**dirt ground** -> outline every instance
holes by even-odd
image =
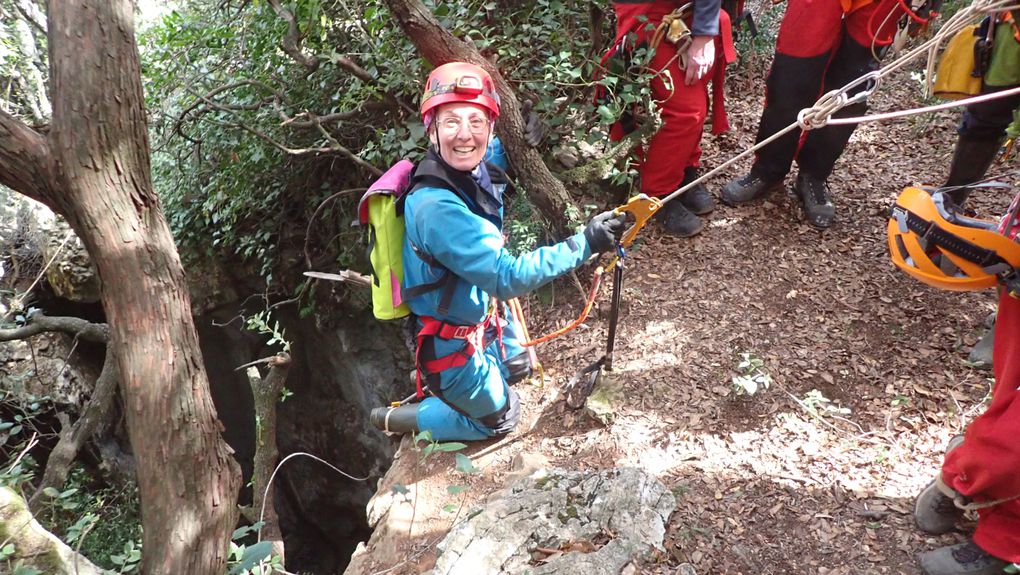
[[[704,232],[694,239],[674,240],[650,225],[630,257],[615,359],[616,376],[626,392],[608,426],[566,408],[560,390],[573,373],[603,353],[610,282],[603,286],[598,308],[581,328],[538,349],[545,368],[545,385],[520,388],[525,418],[519,431],[503,442],[472,444],[466,451],[483,473],[467,478],[453,470],[451,460],[436,459],[417,469],[412,494],[420,494],[409,546],[397,546],[395,557],[418,559],[391,572],[420,572],[431,565],[435,543],[462,513],[439,511],[449,500],[470,505],[506,484],[515,457],[546,459],[551,466],[577,469],[635,465],[657,475],[679,498],[663,553],[641,566],[642,573],[753,574],[849,574],[918,573],[916,553],[964,539],[964,532],[937,537],[923,535],[912,526],[912,499],[935,474],[947,441],[981,413],[992,383],[990,372],[971,369],[964,362],[996,303],[992,292],[959,294],[936,291],[897,271],[888,258],[885,232],[888,208],[904,185],[943,182],[951,157],[959,109],[895,122],[860,126],[830,181],[837,208],[837,222],[825,232],[801,224],[795,200],[780,192],[764,203],[741,208],[718,206]],[[721,137],[706,136],[703,164],[710,168],[752,145],[763,98],[763,69],[732,68],[727,88],[732,131]],[[566,281],[556,285],[555,308],[529,303],[533,337],[570,321],[580,309],[580,293]],[[920,86],[907,72],[886,83],[870,102],[875,113],[921,105]],[[752,396],[738,394],[732,382],[744,353],[759,360],[772,383]],[[979,193],[974,206],[984,215],[1002,213],[1012,194],[1000,191]],[[713,191],[751,165],[747,160],[709,183]],[[468,483],[468,495],[450,496],[445,486]],[[379,556],[375,566],[395,565]]]

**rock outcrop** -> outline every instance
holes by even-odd
[[[541,470],[519,481],[506,492],[492,500],[454,528],[440,544],[434,575],[514,574],[528,572],[534,574],[619,575],[631,562],[644,557],[653,549],[662,549],[666,523],[676,504],[673,494],[655,478],[637,468],[581,472]]]

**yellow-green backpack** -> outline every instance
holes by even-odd
[[[408,188],[415,164],[405,159],[395,164],[370,186],[359,203],[359,219],[362,225],[368,227],[368,250],[373,279],[372,288],[373,313],[377,319],[384,320],[398,319],[409,315],[410,310],[401,295],[401,285],[403,278],[403,264],[402,253],[405,231],[403,214],[397,211],[397,201]]]

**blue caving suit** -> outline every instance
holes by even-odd
[[[431,148],[416,170],[411,190],[403,200],[406,231],[403,250],[404,272],[403,291],[441,280],[445,274],[451,274],[452,288],[434,290],[407,298],[410,309],[418,317],[418,330],[424,325],[420,317],[427,316],[454,326],[475,326],[486,320],[493,296],[502,302],[525,294],[584,263],[593,253],[582,232],[562,242],[515,257],[504,248],[502,195],[506,185],[502,170],[481,164],[471,173],[454,170]],[[530,371],[527,353],[516,338],[517,328],[509,314],[501,314],[502,340],[493,326],[487,328],[484,342],[462,365],[429,374],[425,368],[425,361],[464,352],[467,341],[431,336],[420,338],[418,370],[431,394],[418,405],[417,429],[430,431],[434,440],[480,440],[508,433],[519,421],[519,400],[509,385],[527,376]],[[499,150],[490,145],[490,159],[506,161]],[[442,178],[421,176],[430,172]]]

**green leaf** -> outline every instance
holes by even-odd
[[[479,473],[479,469],[475,467],[471,459],[463,454],[458,453],[456,456],[456,470],[465,474],[474,474]]]
[[[470,488],[469,486],[457,485],[451,485],[447,487],[448,494],[453,495],[458,495],[464,492],[469,490]]]
[[[43,572],[39,570],[34,567],[22,565],[17,565],[11,575],[42,575]]]
[[[410,490],[405,486],[401,484],[395,484],[391,487],[391,491],[396,494],[402,495],[406,495],[410,493]]]
[[[442,510],[445,512],[449,513],[454,511],[459,507],[455,504],[451,503],[443,506]]]
[[[446,443],[442,443],[436,444],[435,451],[446,452],[452,452],[461,450],[467,448],[466,444],[461,443],[457,442],[448,442]]]
[[[57,498],[60,496],[60,492],[56,488],[50,487],[45,487],[43,493],[47,496],[53,498]]]
[[[269,541],[263,541],[244,549],[243,555],[239,561],[230,571],[230,575],[240,575],[242,572],[250,569],[269,556],[272,550],[272,543]]]
[[[257,532],[264,524],[264,522],[257,522],[251,525],[243,526],[237,529],[232,533],[231,540],[234,541],[238,540],[243,537],[249,533]]]

